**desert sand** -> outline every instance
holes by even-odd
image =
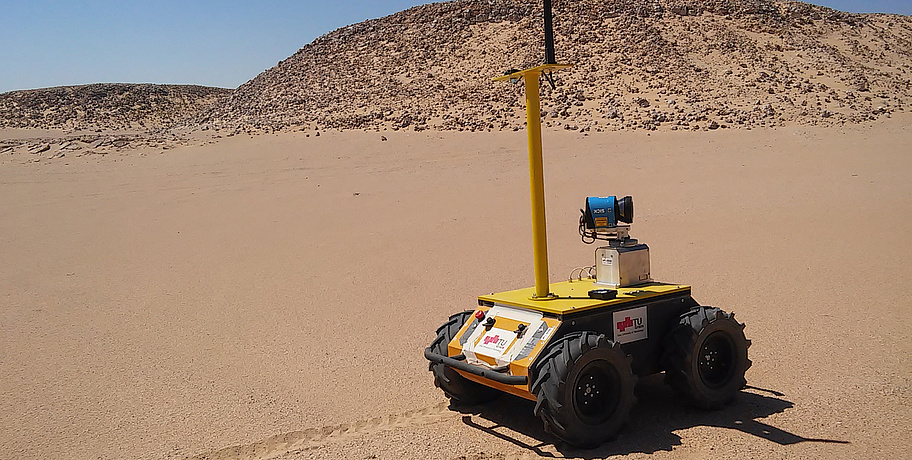
[[[447,315],[475,306],[475,296],[533,284],[525,133],[391,132],[382,134],[357,132],[289,133],[194,141],[165,150],[148,145],[102,155],[66,156],[36,163],[18,154],[0,158],[0,459],[72,458],[379,458],[484,459],[548,457],[717,458],[901,458],[908,454],[912,432],[912,284],[912,116],[899,114],[872,123],[830,128],[802,126],[704,132],[574,132],[546,129],[544,137],[551,281],[564,280],[571,268],[590,263],[595,247],[579,242],[576,219],[586,195],[634,195],[637,210],[632,234],[651,246],[654,278],[693,285],[696,300],[735,312],[753,343],[748,383],[734,404],[714,413],[687,408],[657,377],[641,381],[631,421],[616,440],[591,451],[573,449],[546,435],[529,402],[507,396],[487,406],[455,408],[434,385],[422,353]],[[29,131],[7,131],[3,138],[29,138]]]

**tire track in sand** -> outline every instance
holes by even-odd
[[[400,414],[381,416],[355,422],[294,431],[273,436],[250,444],[233,446],[189,457],[188,460],[261,460],[270,459],[291,452],[315,448],[329,443],[343,441],[356,437],[402,427],[434,422],[450,413],[446,401],[430,407],[408,411]]]

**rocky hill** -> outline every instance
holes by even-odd
[[[554,73],[555,89],[544,83],[542,101],[545,126],[576,130],[748,128],[789,124],[833,124],[863,122],[904,110],[912,103],[912,17],[880,14],[851,14],[795,1],[749,0],[554,0],[557,60],[575,64],[571,70]],[[457,0],[416,7],[390,16],[345,27],[322,36],[235,90],[189,86],[102,84],[0,93],[0,126],[87,129],[155,129],[176,126],[235,130],[386,129],[495,130],[522,129],[525,114],[522,87],[491,81],[507,69],[521,69],[543,62],[542,0]]]
[[[229,93],[229,89],[182,85],[128,84],[91,84],[79,86],[69,86],[30,90],[16,91],[0,94],[0,128],[58,128],[78,130],[111,129],[115,130],[132,129],[145,130],[170,127],[177,121],[186,119]]]
[[[763,0],[554,0],[557,60],[576,64],[572,70],[555,73],[556,90],[544,84],[543,107],[546,125],[577,130],[629,129],[705,129],[796,124],[830,124],[870,120],[907,107],[912,100],[912,17],[893,15],[850,14],[804,3]],[[193,122],[208,126],[277,129],[405,129],[484,130],[521,129],[524,118],[522,89],[490,80],[507,69],[529,67],[543,61],[541,0],[459,0],[416,7],[387,17],[348,26],[321,37],[242,86]]]

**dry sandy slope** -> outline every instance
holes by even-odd
[[[909,450],[912,433],[912,316],[910,283],[912,247],[912,118],[904,115],[872,125],[699,133],[545,133],[552,280],[591,260],[594,248],[578,242],[577,211],[587,194],[632,194],[638,203],[634,234],[651,246],[654,277],[693,284],[696,299],[737,312],[753,342],[748,388],[735,405],[713,414],[687,409],[657,381],[645,381],[629,426],[616,441],[589,453],[568,449],[544,434],[528,403],[510,398],[468,412],[448,411],[420,353],[449,313],[473,306],[476,295],[532,283],[524,133],[394,133],[383,143],[379,134],[358,133],[246,137],[158,152],[116,154],[28,164],[0,159],[0,458],[178,458],[206,454],[211,458],[488,458],[627,454],[665,458],[900,458]]]

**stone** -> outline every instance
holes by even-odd
[[[50,144],[42,143],[44,144],[40,144],[34,145],[29,147],[28,151],[32,154],[40,154],[47,151],[51,148]]]

